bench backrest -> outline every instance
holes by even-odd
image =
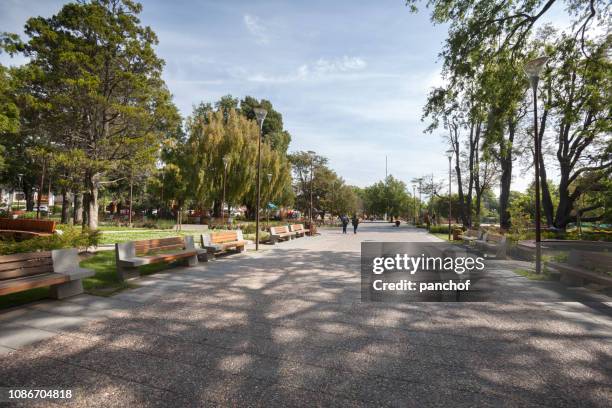
[[[584,251],[574,250],[570,252],[568,262],[574,266],[585,267],[592,270],[612,272],[612,253],[604,252]]]
[[[55,230],[56,222],[51,220],[22,219],[18,219],[0,218],[0,230],[10,230],[31,232],[48,233],[53,233]]]
[[[304,231],[304,227],[303,224],[292,224],[291,226],[290,224],[290,229],[292,232],[297,231]]]
[[[288,227],[286,226],[277,226],[275,227],[271,227],[270,229],[270,233],[274,235],[277,234],[283,234],[288,233],[290,232]]]
[[[232,242],[240,240],[242,240],[238,238],[239,235],[237,231],[233,231],[229,230],[228,231],[216,232],[210,234],[210,241],[213,243],[221,243]]]
[[[0,256],[0,281],[18,278],[49,273],[54,272],[52,254],[50,251],[43,252],[25,253]]]
[[[154,239],[149,240],[133,241],[136,255],[145,255],[151,252],[166,251],[183,249],[185,246],[185,242],[183,237],[170,237],[166,238]]]
[[[116,260],[118,261],[145,255],[152,252],[177,250],[188,249],[194,249],[195,247],[192,235],[183,237],[174,237],[136,241],[131,241],[115,244],[116,256]]]
[[[478,230],[474,230],[470,229],[465,232],[466,237],[467,236],[470,237],[474,237],[479,238],[480,236],[480,231]]]
[[[503,243],[506,241],[506,237],[505,236],[496,234],[489,233],[487,234],[486,235],[486,241],[488,242]]]

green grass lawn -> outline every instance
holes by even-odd
[[[553,280],[551,276],[546,273],[545,270],[542,274],[537,274],[533,271],[525,269],[515,269],[514,272],[518,275],[525,277],[530,280],[539,281],[548,281]]]

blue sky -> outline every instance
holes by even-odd
[[[269,1],[231,1],[143,0],[142,23],[152,27],[159,37],[158,53],[166,62],[164,77],[183,116],[190,114],[193,105],[201,101],[214,101],[227,93],[241,98],[246,95],[269,99],[283,115],[285,126],[292,134],[291,150],[314,150],[329,158],[330,166],[350,184],[365,186],[385,177],[385,155],[389,162],[389,172],[408,183],[414,177],[432,173],[440,180],[445,179],[448,165],[441,133],[423,134],[425,125],[419,120],[428,90],[441,83],[438,57],[446,34],[446,26],[432,26],[427,11],[412,15],[401,0],[357,1],[353,0]],[[27,17],[37,15],[49,16],[59,10],[64,1],[50,0],[1,0],[0,5],[0,31],[23,33],[23,25]],[[22,63],[3,54],[0,61],[5,64]],[[522,188],[529,180],[523,182],[518,175],[516,188]]]

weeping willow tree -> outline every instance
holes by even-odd
[[[225,202],[231,205],[246,205],[251,214],[255,206],[256,192],[257,153],[259,133],[257,123],[234,109],[213,109],[209,107],[205,109],[196,109],[193,115],[187,119],[188,136],[183,149],[182,166],[188,193],[198,208],[214,208],[216,213],[220,213],[225,183]],[[284,152],[273,149],[269,143],[264,140],[261,147],[262,188],[261,193],[263,202],[275,202],[285,205],[290,199],[288,193],[291,185],[290,166]]]

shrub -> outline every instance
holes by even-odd
[[[448,224],[444,225],[440,224],[442,225],[431,225],[429,229],[429,232],[434,233],[446,233],[446,235],[449,231],[449,227]],[[452,225],[452,226],[451,231],[453,232],[458,229],[461,233],[463,230],[462,226]]]
[[[5,255],[17,253],[22,253],[42,251],[47,251],[57,249],[72,248],[85,249],[90,246],[97,246],[99,242],[101,235],[98,230],[94,230],[75,228],[66,228],[60,233],[49,236],[37,237],[18,242],[14,241],[7,241],[0,243],[0,255]]]

